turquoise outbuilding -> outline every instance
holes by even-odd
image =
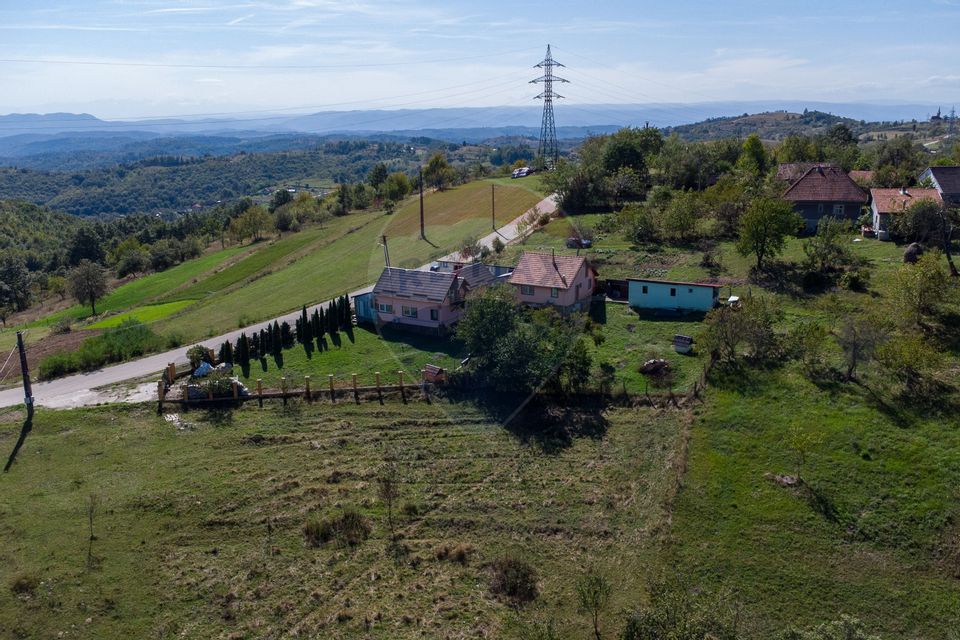
[[[628,279],[628,299],[630,307],[643,310],[678,312],[707,312],[719,304],[719,292],[722,285],[714,284],[681,282],[647,279]]]

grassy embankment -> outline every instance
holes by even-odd
[[[142,406],[39,413],[36,427],[6,483],[0,503],[5,543],[0,559],[0,633],[23,637],[55,637],[62,630],[77,638],[203,636],[265,637],[298,631],[302,636],[396,638],[485,633],[498,637],[514,610],[489,592],[488,562],[506,553],[521,553],[539,572],[541,596],[521,613],[524,618],[554,618],[565,633],[585,637],[588,619],[576,612],[574,583],[588,566],[609,573],[616,588],[612,612],[636,603],[653,560],[655,532],[663,525],[663,504],[673,482],[679,415],[644,411],[579,409],[572,439],[541,446],[503,429],[497,416],[466,403],[388,403],[293,405],[222,413],[184,412],[180,429]],[[310,518],[338,514],[343,506],[355,506],[372,527],[371,537],[355,549],[306,546],[300,527]],[[396,461],[401,482],[396,517],[403,551],[395,558],[389,550],[386,511],[377,494],[376,473],[388,454]],[[0,446],[7,450],[19,426],[14,413],[0,419]],[[546,426],[543,412],[530,413],[512,423],[517,432]],[[85,508],[92,494],[99,503],[91,544]],[[442,545],[464,552],[464,561],[437,557]],[[24,585],[19,595],[10,588],[17,579]]]
[[[383,267],[383,251],[377,244],[381,235],[388,235],[392,264],[399,266],[414,266],[454,250],[464,238],[485,235],[489,226],[489,181],[480,181],[425,196],[427,241],[419,240],[419,202],[413,196],[391,217],[377,211],[362,212],[335,219],[324,225],[251,245],[231,247],[121,285],[98,303],[98,311],[107,316],[90,323],[90,328],[107,328],[131,317],[145,322],[161,334],[175,334],[187,342],[233,329],[243,324],[267,319],[309,303],[321,301],[372,282]],[[524,185],[497,186],[497,208],[506,217],[516,217],[538,201],[539,195]],[[91,315],[88,307],[75,305],[29,325],[32,341],[40,338],[56,322],[65,318],[79,323],[77,328],[86,328],[82,322]],[[14,344],[12,332],[0,333],[0,348]]]

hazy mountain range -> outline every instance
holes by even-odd
[[[287,151],[312,148],[331,136],[357,136],[399,140],[422,136],[449,142],[484,142],[507,138],[537,138],[540,132],[541,106],[535,104],[528,107],[446,108],[395,110],[327,111],[308,114],[241,115],[226,117],[103,120],[89,114],[58,113],[44,114],[13,114],[0,116],[0,164],[48,170],[74,170],[134,161],[155,156],[230,155],[243,152]],[[925,120],[940,107],[920,104],[851,104],[786,101],[752,102],[717,102],[693,104],[566,104],[561,101],[555,106],[558,138],[573,141],[591,135],[611,132],[623,126],[675,127],[712,119],[779,110],[795,112],[819,111],[867,121]]]

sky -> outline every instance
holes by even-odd
[[[154,0],[0,1],[0,113],[84,112],[111,119],[206,115],[231,116],[355,109],[534,105],[539,87],[529,84],[549,42],[555,58],[567,66],[556,73],[571,82],[554,87],[568,105],[780,100],[924,104],[960,107],[960,0],[814,0],[634,1],[444,0]]]

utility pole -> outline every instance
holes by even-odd
[[[496,231],[495,216],[495,184],[491,184],[491,214],[492,230]]]
[[[387,236],[382,234],[381,240],[384,251],[385,265],[388,269],[390,266],[390,260],[388,251],[387,240]]]
[[[422,240],[426,240],[425,234],[424,213],[424,203],[423,180],[423,173],[422,168],[419,171],[419,193],[420,215],[420,236]]]
[[[27,436],[32,429],[32,422],[34,414],[34,408],[31,383],[28,370],[25,348],[21,331],[17,331],[17,343],[19,354],[27,412],[27,416],[18,439],[12,452],[4,468],[4,472],[8,472],[14,461]]]
[[[564,97],[553,91],[553,82],[568,83],[568,80],[553,75],[553,67],[564,67],[564,65],[552,59],[550,44],[547,44],[546,58],[534,67],[543,69],[544,75],[529,82],[531,83],[543,83],[544,91],[533,99],[543,99],[544,103],[540,138],[538,150],[538,158],[541,165],[546,168],[551,169],[556,166],[559,158],[559,150],[556,136],[553,106],[553,100]]]

